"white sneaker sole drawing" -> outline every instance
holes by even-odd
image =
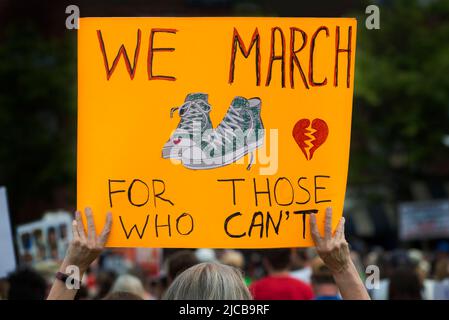
[[[249,153],[254,151],[263,145],[264,139],[264,135],[255,142],[251,144],[245,146],[237,150],[226,155],[221,156],[207,159],[200,159],[196,160],[191,158],[191,149],[186,150],[183,154],[182,161],[183,165],[187,168],[195,170],[199,170],[212,169],[222,167],[233,163],[237,161]]]

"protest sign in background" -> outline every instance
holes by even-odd
[[[445,238],[449,237],[449,201],[445,200],[434,200],[430,201],[420,201],[400,203],[398,210],[399,212],[399,235],[400,239],[406,241],[424,239],[432,239]]]
[[[0,261],[0,279],[8,276],[8,274],[14,271],[16,267],[16,259],[14,249],[13,239],[10,220],[6,189],[5,187],[0,187],[0,251],[2,254],[2,258]]]

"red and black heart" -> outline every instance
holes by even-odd
[[[316,118],[311,123],[309,119],[301,119],[297,121],[293,129],[292,133],[294,138],[300,149],[304,155],[307,160],[311,160],[316,150],[322,145],[323,145],[327,138],[329,133],[328,125],[323,119]]]

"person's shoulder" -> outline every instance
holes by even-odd
[[[257,280],[252,281],[249,287],[251,288],[255,288],[259,287],[259,286],[264,284],[266,281],[266,277],[262,277],[264,278],[261,278]]]
[[[272,277],[268,275],[266,276],[265,276],[253,282],[254,283],[261,284],[269,282],[271,282],[273,277]]]
[[[311,285],[310,285],[307,283],[298,279],[291,277],[291,279],[289,280],[291,284],[292,285],[297,288],[297,290],[303,292],[301,293],[305,294],[305,299],[312,299],[313,297],[313,291]]]
[[[307,267],[300,269],[290,272],[290,275],[297,279],[298,279],[306,283],[310,283],[312,271],[310,267]]]
[[[285,278],[291,283],[297,286],[308,287],[310,287],[311,286],[304,281],[299,279],[292,276],[291,276],[287,278]]]
[[[252,282],[249,286],[249,290],[254,299],[259,299],[259,296],[260,292],[266,290],[267,287],[271,287],[271,285],[269,281],[267,283],[267,277],[262,277],[264,278],[261,278]]]
[[[305,267],[303,268],[302,268],[290,271],[290,273],[293,277],[297,278],[310,277],[312,271],[311,267]]]

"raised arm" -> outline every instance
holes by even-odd
[[[369,300],[370,298],[366,289],[362,281],[359,276],[350,256],[349,246],[345,238],[344,231],[344,227],[345,219],[342,217],[333,236],[332,233],[332,208],[327,208],[325,219],[325,232],[324,237],[321,236],[317,226],[315,215],[311,215],[310,220],[311,233],[318,254],[323,261],[330,270],[343,298],[349,300]]]
[[[82,222],[81,213],[77,210],[75,219],[72,223],[72,228],[73,238],[70,244],[65,257],[59,269],[58,275],[53,284],[47,299],[50,300],[73,300],[78,290],[78,286],[70,285],[70,280],[64,279],[69,276],[73,277],[79,284],[84,274],[92,262],[99,256],[103,249],[109,235],[112,223],[112,215],[108,211],[106,219],[106,223],[100,235],[97,236],[93,219],[92,210],[86,207],[85,212],[88,227],[87,236]],[[79,271],[79,277],[72,273],[75,266]]]

